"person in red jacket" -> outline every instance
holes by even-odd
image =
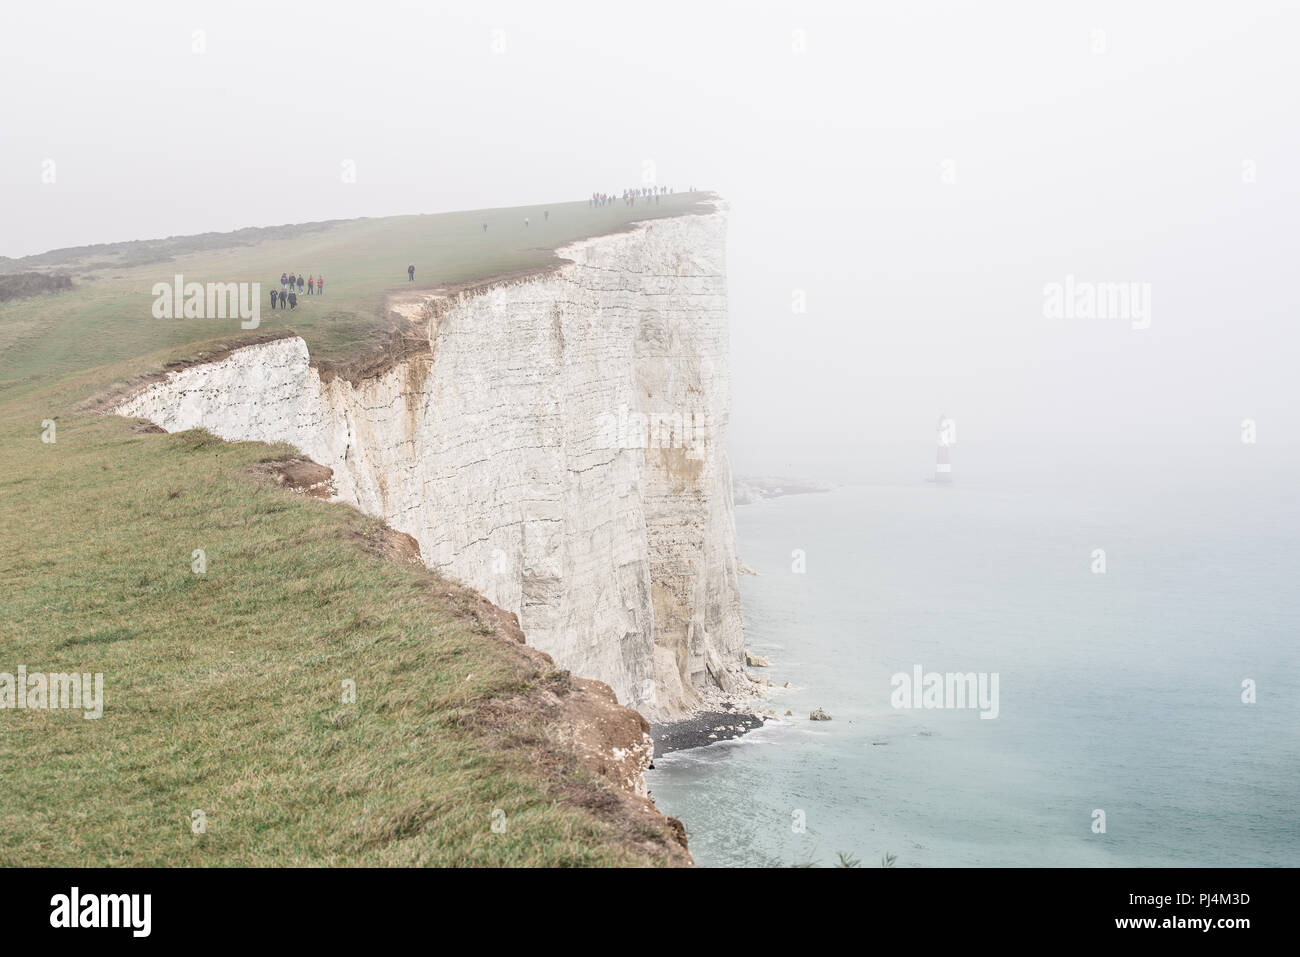
[[[323,276],[318,276],[316,280],[317,295],[323,294]]]

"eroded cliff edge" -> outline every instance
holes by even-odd
[[[225,439],[289,443],[332,471],[335,494],[416,539],[424,563],[464,582],[516,616],[529,644],[550,654],[560,668],[610,684],[621,701],[656,721],[682,716],[729,692],[746,690],[730,476],[725,447],[730,395],[725,258],[726,213],[718,210],[654,221],[561,248],[562,264],[535,274],[428,292],[409,312],[412,328],[384,357],[343,368],[318,367],[301,338],[287,337],[240,348],[217,360],[170,372],[115,406],[120,414],[149,419],[168,431],[202,427]]]

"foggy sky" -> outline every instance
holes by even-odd
[[[959,445],[986,443],[1135,447],[1149,443],[1233,448],[1244,417],[1257,419],[1260,445],[1298,446],[1296,228],[1300,163],[1300,11],[1288,3],[660,3],[656,4],[224,2],[51,3],[14,5],[0,39],[0,255],[18,256],[63,246],[317,220],[574,200],[640,183],[648,160],[660,185],[716,189],[731,205],[729,248],[734,399],[731,447],[737,469],[847,477],[908,443],[929,444],[941,413],[957,420]],[[1076,281],[1150,283],[1151,324],[1044,317],[1044,284]],[[357,182],[340,182],[342,160],[356,162]],[[56,182],[41,182],[44,161],[55,161]]]

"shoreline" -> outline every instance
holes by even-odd
[[[657,758],[673,752],[703,747],[723,741],[736,739],[753,730],[765,726],[766,720],[763,715],[741,709],[729,709],[720,711],[707,711],[676,721],[651,725],[650,731],[653,741],[653,757]]]

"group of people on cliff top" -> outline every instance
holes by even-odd
[[[658,203],[661,197],[673,193],[674,189],[664,186],[628,188],[617,198],[622,200],[626,206],[634,206],[638,197],[648,203],[652,202]],[[615,203],[616,196],[595,191],[589,198],[589,207],[601,207]]]
[[[323,294],[323,277],[314,277],[310,276],[305,279],[300,275],[296,275],[292,273],[282,273],[281,280],[282,289],[292,291],[296,287],[298,293],[302,293],[305,285],[306,295]]]
[[[272,309],[285,308],[287,302],[288,308],[292,309],[296,308],[298,295],[305,290],[306,295],[323,295],[323,276],[310,276],[305,279],[300,275],[282,272],[281,279],[281,288],[278,292],[272,288],[270,295]]]

